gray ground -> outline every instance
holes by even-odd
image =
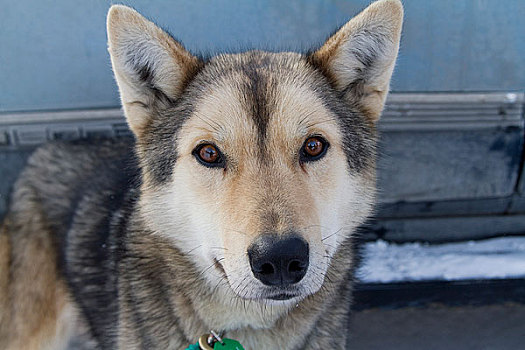
[[[514,350],[525,349],[525,304],[508,304],[503,305],[456,307],[435,306],[427,308],[407,308],[391,310],[385,309],[371,309],[353,313],[350,331],[352,338],[347,349],[356,350],[372,350],[376,349],[393,350],[471,350]]]

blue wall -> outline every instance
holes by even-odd
[[[1,0],[0,13],[0,112],[30,110],[111,107],[118,106],[118,93],[112,77],[109,58],[106,49],[105,16],[111,1],[99,0]],[[522,90],[525,86],[525,0],[441,0],[437,1],[405,0],[405,24],[400,56],[392,86],[394,91],[465,91]],[[215,52],[219,50],[245,48],[306,49],[319,43],[339,25],[368,4],[368,0],[292,0],[243,1],[213,0],[166,0],[140,1],[121,1],[131,5],[169,31],[194,52]]]

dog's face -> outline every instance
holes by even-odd
[[[142,204],[144,219],[156,234],[164,235],[193,260],[202,274],[214,287],[223,288],[245,299],[295,301],[320,290],[335,252],[369,213],[373,202],[375,183],[375,125],[383,107],[398,48],[403,8],[397,0],[384,0],[374,4],[345,25],[318,50],[311,54],[251,52],[217,56],[205,62],[194,57],[168,35],[134,11],[121,5],[112,7],[108,19],[109,49],[127,120],[137,139],[137,148],[143,171]]]
[[[159,193],[151,191],[150,203],[156,208],[150,212],[162,214],[154,219],[161,232],[178,235],[183,226],[185,252],[194,249],[204,268],[211,265],[210,274],[224,274],[234,292],[244,298],[288,299],[313,293],[321,287],[330,259],[339,244],[368,213],[373,195],[373,132],[364,119],[345,108],[325,80],[298,54],[275,54],[251,52],[246,54],[220,56],[211,60],[187,88],[196,92],[187,103],[194,107],[176,136],[176,158],[171,178]]]

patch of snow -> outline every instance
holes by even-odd
[[[481,279],[514,278],[525,277],[525,237],[502,237],[478,241],[474,241],[433,245],[418,243],[396,244],[379,240],[374,242],[366,243],[363,251],[364,255],[361,266],[356,274],[361,282],[378,283],[409,281]]]

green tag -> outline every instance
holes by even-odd
[[[194,344],[192,344],[188,346],[185,350],[200,350],[200,347],[198,343]]]
[[[219,343],[221,342],[216,342],[213,349],[216,350],[245,350],[242,346],[238,341],[226,338],[222,338],[224,344]]]

